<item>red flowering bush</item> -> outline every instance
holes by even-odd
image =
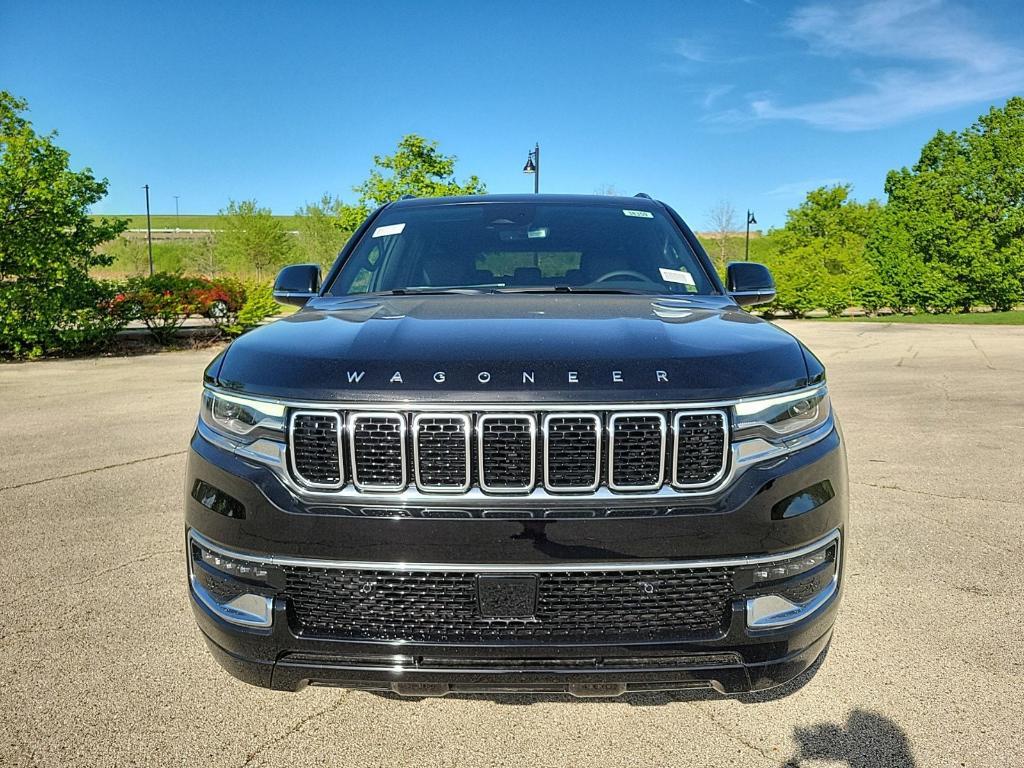
[[[230,278],[219,278],[213,279],[199,278],[200,282],[199,286],[194,289],[194,296],[199,308],[199,312],[211,319],[220,331],[235,325],[239,312],[245,304],[247,297],[246,287],[240,281]]]
[[[121,303],[127,306],[132,316],[141,319],[158,343],[165,345],[169,344],[188,317],[201,311],[201,301],[198,295],[203,285],[203,279],[185,277],[177,273],[161,272],[148,277],[132,278],[127,283]]]

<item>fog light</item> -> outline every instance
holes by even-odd
[[[821,550],[805,557],[777,565],[757,569],[753,573],[753,579],[754,583],[764,582],[787,578],[808,572],[827,561],[832,553]]]
[[[840,541],[838,530],[827,543],[810,551],[804,551],[766,563],[760,563],[750,568],[737,570],[737,587],[748,593],[755,593],[746,599],[746,623],[749,628],[776,628],[790,625],[805,618],[824,605],[837,592],[839,569]]]
[[[199,542],[195,533],[190,533],[189,550],[190,581],[196,598],[219,617],[233,624],[254,627],[270,627],[273,619],[273,590],[269,582],[273,575],[270,569],[260,562],[231,557]]]

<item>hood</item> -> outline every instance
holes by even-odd
[[[427,296],[318,298],[295,314],[237,338],[224,355],[216,380],[221,386],[244,393],[302,400],[398,401],[406,398],[476,402],[592,401],[599,402],[714,400],[778,392],[802,386],[808,381],[802,346],[790,334],[741,310],[722,297],[670,298],[633,295],[575,294],[431,295]]]

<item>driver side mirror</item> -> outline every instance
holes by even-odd
[[[318,264],[297,264],[284,267],[278,274],[273,287],[273,297],[277,302],[299,306],[304,306],[308,300],[318,295],[321,283],[321,271]]]
[[[774,300],[776,293],[775,283],[768,268],[761,264],[748,262],[734,262],[727,265],[727,289],[729,294],[739,306],[751,306],[768,303]]]

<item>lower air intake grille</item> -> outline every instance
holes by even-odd
[[[294,630],[304,635],[340,639],[425,641],[429,642],[562,640],[572,642],[604,641],[625,642],[664,639],[704,638],[721,634],[727,621],[733,590],[733,570],[727,567],[666,569],[654,571],[592,571],[537,574],[536,614],[529,618],[483,618],[477,606],[477,576],[473,573],[326,569],[290,566],[284,568]]]
[[[626,490],[657,489],[662,485],[665,452],[666,420],[661,414],[614,414],[610,420],[611,444],[610,449],[610,480],[612,488]]]
[[[503,491],[532,490],[535,478],[536,421],[531,415],[487,415],[480,417],[478,424],[481,487],[486,490]]]
[[[725,417],[724,413],[692,413],[680,412],[676,417],[674,429],[676,442],[674,484],[681,486],[692,486],[712,483],[725,470],[725,454],[726,438]]]
[[[399,414],[353,414],[350,418],[349,428],[353,461],[353,480],[360,489],[395,490],[404,488],[406,480],[405,445],[406,435],[405,418]]]
[[[319,413],[306,413],[300,412],[294,414],[292,420],[291,435],[293,471],[303,482],[315,487],[338,487],[342,481],[340,447],[340,417],[336,414],[327,412]]]

